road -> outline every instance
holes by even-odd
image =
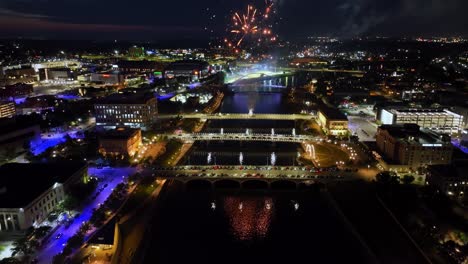
[[[78,210],[80,213],[73,221],[71,225],[67,228],[62,225],[52,234],[47,242],[38,253],[36,257],[41,264],[50,264],[54,256],[61,252],[68,239],[78,231],[82,223],[89,220],[92,214],[94,208],[96,208],[108,198],[115,186],[124,181],[127,176],[136,172],[136,168],[105,168],[101,169],[93,168],[89,168],[88,173],[89,175],[93,175],[100,179],[98,186],[94,194],[90,195],[90,197],[94,196],[97,191],[106,184],[108,185],[95,199],[85,203],[85,204],[82,208]],[[55,238],[59,234],[63,235],[58,239]]]
[[[358,136],[360,141],[375,141],[375,135],[377,131],[377,124],[376,124],[372,121],[373,117],[351,116],[352,115],[348,116],[348,126],[353,135],[357,135]]]

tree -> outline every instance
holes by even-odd
[[[78,233],[73,236],[67,241],[67,246],[73,249],[76,248],[80,247],[83,244],[84,240],[84,236],[82,234]]]
[[[32,239],[31,240],[26,237],[23,237],[13,242],[12,255],[13,256],[15,256],[19,254],[22,254],[27,257],[31,255],[34,251],[34,246],[35,248],[38,244],[36,240]]]
[[[85,222],[81,225],[80,230],[79,232],[84,235],[85,234],[90,230],[92,226],[90,222],[87,221]]]
[[[45,237],[49,232],[51,228],[51,226],[42,226],[35,229],[33,235],[34,233],[34,237],[39,239]]]
[[[70,211],[74,210],[79,204],[79,203],[78,199],[73,196],[69,195],[67,195],[64,200],[60,202],[58,206],[60,211],[66,211],[69,215],[70,213]]]
[[[396,173],[388,171],[384,171],[382,172],[381,172],[376,175],[376,182],[384,185],[390,185],[397,184],[399,183],[399,179]]]
[[[411,175],[407,174],[409,175],[404,175],[402,179],[400,180],[405,184],[410,184],[414,182],[415,178],[413,175]]]

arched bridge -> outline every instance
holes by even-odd
[[[322,170],[300,166],[225,166],[192,166],[189,165],[185,166],[180,166],[165,168],[154,168],[153,171],[159,178],[170,179],[184,183],[197,182],[202,185],[209,185],[213,187],[230,187],[235,188],[249,187],[251,181],[256,182],[256,185],[265,188],[275,187],[276,184],[299,187],[304,184],[308,185],[318,183],[326,183],[330,182],[354,180],[355,176],[353,173],[336,170]]]

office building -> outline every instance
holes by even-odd
[[[99,136],[99,152],[104,156],[108,155],[115,156],[131,156],[135,155],[142,143],[141,130],[125,127],[120,127],[113,130],[109,130]]]
[[[82,180],[86,177],[87,167],[85,163],[74,163],[62,162],[60,163],[11,163],[5,164],[0,167],[0,232],[17,231],[24,230],[47,219],[47,217],[65,197],[66,194],[72,185]],[[26,188],[25,185],[32,186],[34,188]]]
[[[392,168],[397,168],[401,171],[414,170],[427,165],[444,164],[449,164],[452,159],[453,146],[448,135],[439,134],[435,132],[425,129],[421,129],[417,124],[402,124],[398,125],[383,125],[378,128],[376,136],[376,140],[378,151],[384,159],[386,170],[393,167],[389,165],[397,165]]]
[[[460,132],[463,127],[463,116],[460,115],[448,110],[434,109],[390,108],[385,108],[381,110],[378,118],[383,125],[404,124],[416,124],[422,127],[438,132],[451,134]]]
[[[152,93],[124,93],[122,94],[119,93],[108,96],[95,105],[96,125],[106,128],[114,128],[124,126],[135,128],[147,129],[150,125],[156,121],[157,117],[157,99]]]

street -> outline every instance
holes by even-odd
[[[108,198],[112,191],[119,183],[123,182],[126,177],[136,172],[136,168],[105,168],[101,169],[93,168],[89,168],[88,173],[90,175],[96,176],[100,180],[95,192],[90,197],[97,193],[100,188],[107,184],[107,187],[93,200],[87,200],[81,209],[77,210],[81,213],[76,217],[68,228],[63,225],[53,232],[47,242],[38,253],[37,258],[41,264],[50,264],[53,257],[61,252],[68,239],[74,235],[79,229],[82,223],[89,220],[93,212],[93,209],[96,208]],[[60,238],[56,239],[57,234],[62,234]]]

